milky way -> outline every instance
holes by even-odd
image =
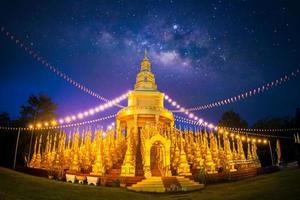
[[[223,1],[129,1],[72,1],[40,3],[32,1],[13,3],[4,0],[0,9],[0,24],[13,32],[38,51],[52,63],[60,69],[105,97],[112,98],[132,88],[145,49],[147,49],[157,81],[159,89],[173,97],[183,106],[190,107],[208,103],[235,95],[268,82],[294,70],[299,67],[300,16],[298,11],[300,7],[297,3],[277,1]],[[64,115],[86,109],[100,103],[97,99],[92,98],[68,85],[45,69],[4,37],[0,36],[1,49],[0,53],[1,79],[0,111],[6,111],[16,117],[20,106],[30,94],[47,93],[59,104],[58,114]],[[225,110],[233,109],[251,123],[263,117],[293,115],[296,107],[299,107],[300,90],[299,89],[300,81],[297,79],[269,92],[238,103],[197,113],[215,123]]]

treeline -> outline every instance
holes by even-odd
[[[270,117],[259,120],[251,126],[248,125],[247,121],[241,118],[240,115],[232,110],[226,112],[222,115],[218,125],[226,127],[244,128],[265,129],[282,129],[293,128],[297,127],[300,128],[300,109],[297,108],[293,117]],[[276,132],[256,132],[254,133],[265,134],[267,139],[267,135],[273,135],[281,137],[289,137],[292,139],[280,139],[282,158],[283,162],[287,163],[296,159],[296,152],[297,150],[293,138],[297,132],[293,131],[288,131],[290,132],[284,131],[278,131]],[[272,164],[271,155],[271,150],[273,155],[273,163],[277,163],[276,142],[277,138],[268,138],[270,145],[261,145],[258,149],[258,156],[259,156],[263,166],[267,166]]]

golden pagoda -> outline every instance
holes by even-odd
[[[128,106],[118,112],[116,118],[116,128],[126,133],[128,143],[124,161],[122,168],[122,176],[133,176],[139,172],[137,171],[144,171],[145,176],[151,176],[150,156],[150,152],[159,152],[163,150],[164,169],[163,175],[170,173],[169,169],[170,161],[170,152],[167,146],[170,146],[170,140],[162,137],[158,130],[152,129],[153,136],[148,135],[147,140],[148,141],[153,138],[151,142],[147,142],[145,148],[144,153],[147,154],[143,156],[145,160],[141,159],[140,151],[141,145],[141,135],[142,131],[146,126],[170,128],[174,126],[174,117],[172,112],[164,108],[164,94],[158,91],[154,75],[151,71],[151,64],[147,56],[147,52],[145,50],[145,56],[141,63],[140,71],[137,75],[134,90],[129,93],[128,100]],[[158,151],[149,149],[151,148],[161,149]],[[159,148],[162,144],[165,148]],[[135,159],[135,163],[131,161]],[[135,168],[135,172],[131,170]],[[141,162],[144,162],[142,167]]]
[[[239,165],[255,168],[260,167],[260,162],[256,152],[257,148],[254,139],[252,145],[248,144],[247,159],[246,159],[241,139],[232,137],[232,150],[228,133],[224,133],[221,141],[221,135],[217,135],[212,131],[208,133],[206,129],[195,131],[175,127],[173,113],[164,107],[164,94],[158,91],[154,75],[151,70],[151,65],[146,52],[140,66],[140,70],[137,75],[134,90],[128,93],[128,105],[117,112],[115,127],[105,130],[97,129],[93,132],[90,128],[81,132],[77,130],[70,134],[62,133],[57,133],[44,137],[44,143],[41,136],[35,139],[33,154],[27,167],[66,171],[66,180],[73,183],[77,181],[81,183],[86,182],[97,185],[99,181],[118,179],[123,180],[143,180],[127,188],[137,191],[163,192],[167,190],[163,183],[163,178],[168,178],[182,191],[199,189],[204,186],[184,177],[196,177],[201,173],[213,175],[220,172],[227,172],[232,173],[240,169]],[[45,143],[45,148],[41,145]]]

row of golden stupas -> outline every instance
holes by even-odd
[[[29,163],[29,167],[51,169],[63,169],[71,172],[78,173],[82,172],[102,176],[112,169],[120,169],[120,176],[143,176],[147,177],[156,176],[190,175],[195,171],[201,170],[206,173],[211,174],[217,173],[223,169],[231,172],[235,171],[239,168],[256,167],[260,167],[260,163],[256,151],[256,144],[251,142],[243,143],[240,138],[231,138],[224,134],[220,135],[203,131],[182,130],[174,127],[174,117],[172,112],[164,108],[164,94],[158,91],[154,75],[151,71],[151,64],[145,53],[140,70],[137,76],[134,90],[129,93],[128,100],[128,106],[120,110],[117,114],[116,119],[115,128],[106,131],[96,130],[92,135],[92,131],[86,131],[81,134],[77,131],[72,134],[65,134],[48,135],[44,138],[40,137],[36,139],[33,155]]]

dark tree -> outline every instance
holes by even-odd
[[[266,118],[258,121],[254,123],[253,128],[266,129],[271,129],[288,128],[290,126],[291,120],[292,119],[286,118],[282,118],[278,117],[276,118]]]
[[[14,121],[10,122],[8,114],[0,114],[0,122],[6,123],[9,122],[10,126],[17,127],[26,127],[30,123],[48,121],[52,120],[56,118],[55,109],[56,111],[57,105],[47,95],[43,95],[31,95],[28,99],[26,104],[21,106],[20,114],[20,118]],[[7,152],[4,154],[0,154],[0,164],[11,168],[13,161],[17,135],[18,130],[4,130],[3,134],[0,134],[0,152]],[[17,165],[24,165],[25,157],[29,157],[29,149],[32,154],[33,148],[32,144],[30,150],[29,145],[30,147],[30,141],[33,141],[40,132],[31,130],[22,130],[20,136],[18,148],[17,161]]]
[[[295,123],[295,127],[300,127],[300,108],[297,108],[296,111],[294,119]]]
[[[297,111],[296,114],[295,118],[283,117],[277,117],[261,119],[254,123],[253,128],[260,129],[281,129],[295,127],[295,123],[297,116]],[[281,151],[283,162],[289,162],[294,160],[295,158],[295,148],[293,140],[289,139],[280,139]],[[262,161],[267,163],[268,165],[271,164],[270,155],[270,151],[269,147],[264,147],[266,148],[261,148],[259,152],[258,153],[259,155],[262,159]],[[282,132],[278,131],[276,132],[259,132],[260,134],[264,134],[282,137],[289,137],[293,138],[293,132],[289,132],[285,131]],[[276,142],[277,138],[269,138],[270,144],[271,145],[274,162],[278,161],[277,160],[276,146]]]
[[[248,125],[246,121],[241,118],[238,113],[237,113],[232,110],[231,110],[223,113],[220,120],[219,121],[219,126],[230,127],[243,128],[247,128]]]
[[[9,114],[5,112],[1,112],[3,113],[0,113],[0,126],[10,126],[11,122],[11,120]]]
[[[27,104],[21,106],[20,117],[19,121],[23,123],[27,123],[27,124],[34,121],[47,121],[52,120],[56,118],[55,109],[56,111],[57,106],[51,99],[49,96],[41,94],[37,95],[38,96],[32,95],[27,99]]]

